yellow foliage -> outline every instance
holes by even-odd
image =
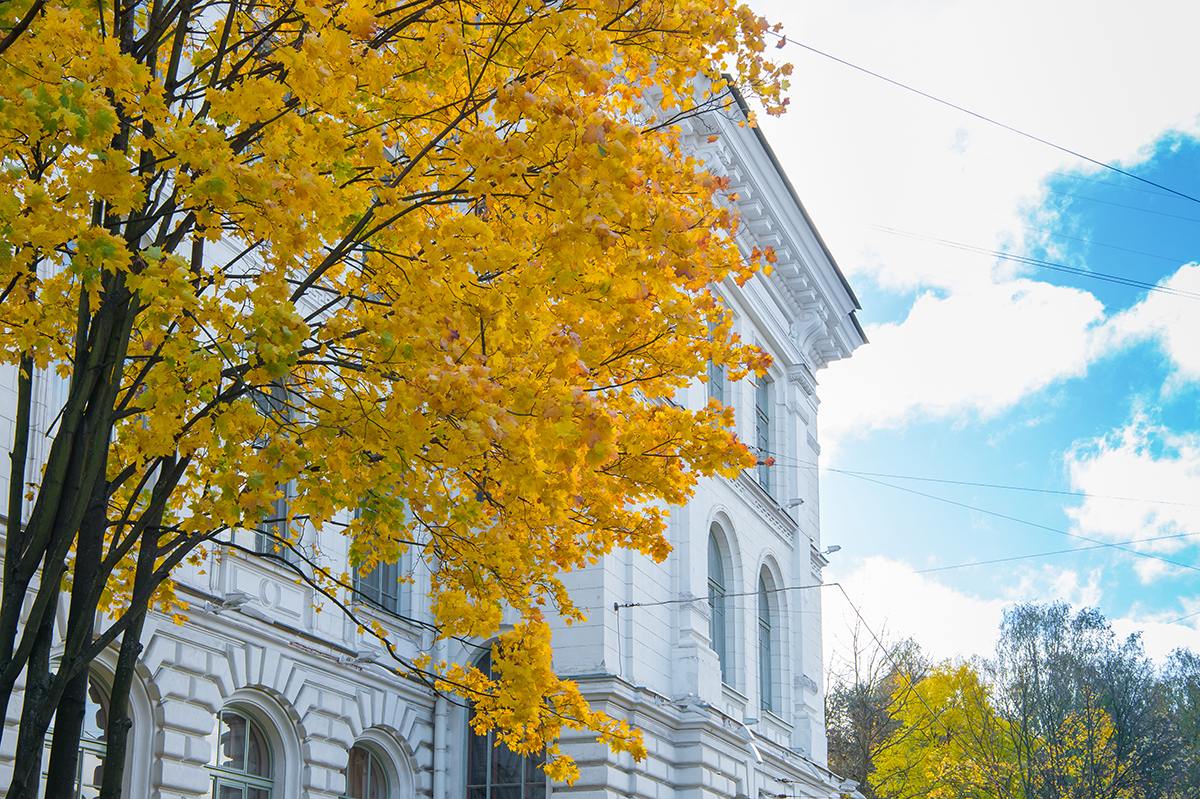
[[[22,353],[73,378],[115,379],[113,393],[78,398],[80,408],[115,407],[106,473],[114,483],[104,605],[115,614],[129,602],[144,529],[161,530],[155,563],[164,573],[199,546],[257,524],[285,484],[294,486],[290,515],[331,530],[336,515],[363,508],[346,530],[353,565],[393,561],[414,542],[433,573],[430,602],[441,636],[493,637],[506,607],[521,621],[499,637],[493,681],[457,665],[425,660],[411,664],[476,702],[476,720],[518,752],[550,747],[549,773],[567,780],[577,773],[553,743],[563,726],[593,728],[612,746],[641,755],[640,739],[626,725],[590,711],[573,684],[555,677],[544,610],[581,618],[557,577],[621,545],[660,559],[668,553],[661,504],[687,501],[698,474],[732,474],[754,463],[721,408],[684,409],[666,401],[714,360],[734,377],[766,368],[766,356],[734,338],[710,284],[749,278],[771,252],[743,261],[734,242],[737,222],[723,198],[728,186],[682,153],[680,126],[660,123],[722,103],[726,67],[775,114],[788,70],[764,58],[766,21],[731,0],[424,3],[419,12],[381,0],[318,0],[172,5],[178,14],[155,18],[152,5],[76,0],[50,0],[0,59],[0,357],[14,363]],[[284,386],[287,411],[264,414],[255,402]],[[184,610],[167,580],[153,600],[169,614]],[[4,14],[22,16],[31,4],[18,0]]]

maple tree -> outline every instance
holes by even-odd
[[[507,606],[521,621],[498,637],[492,678],[466,666],[421,659],[402,668],[474,701],[474,722],[520,752],[548,749],[550,775],[570,780],[575,768],[553,745],[563,725],[591,728],[612,747],[642,754],[637,732],[588,708],[575,686],[553,674],[546,612],[580,618],[557,576],[620,546],[664,558],[664,505],[686,501],[698,474],[735,472],[755,461],[731,433],[727,408],[686,409],[665,401],[713,360],[737,375],[766,366],[763,353],[738,341],[709,285],[749,278],[765,254],[741,255],[725,184],[681,148],[678,121],[724,103],[727,70],[776,113],[788,68],[765,58],[767,22],[730,0],[99,0],[9,0],[0,9],[0,355],[19,374],[0,621],[0,707],[27,673],[11,798],[36,794],[43,739],[56,709],[50,778],[71,779],[89,663],[107,646],[119,645],[103,796],[118,796],[128,720],[126,700],[146,608],[182,613],[169,574],[186,558],[270,517],[286,489],[290,519],[345,533],[352,567],[395,561],[409,547],[432,571],[430,606],[440,636],[493,637]],[[61,380],[64,397],[41,475],[28,473],[35,379]],[[57,664],[50,657],[59,586],[69,586],[70,606]],[[306,578],[334,593],[339,576],[308,570]]]

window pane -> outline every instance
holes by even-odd
[[[95,741],[104,741],[108,720],[108,700],[102,688],[94,680],[89,679],[88,693],[83,732],[83,738]]]
[[[474,788],[468,788],[467,795],[468,799],[487,799],[487,791],[486,787],[476,787]]]
[[[545,799],[546,793],[546,787],[544,783],[540,784],[534,785],[527,785],[526,788],[525,795],[526,799]]]
[[[237,786],[219,785],[218,794],[219,799],[243,799],[243,789]]]
[[[270,777],[270,758],[268,746],[261,733],[255,725],[247,722],[248,734],[246,773],[256,776],[265,777]]]
[[[266,789],[250,787],[249,786],[247,799],[270,799],[270,791]]]
[[[79,756],[80,760],[81,788],[80,799],[87,799],[98,796],[103,777],[103,759],[99,753],[87,750],[81,750]]]
[[[545,782],[545,777],[543,767],[545,760],[545,754],[542,752],[535,756],[525,757],[526,769],[525,781],[529,783],[534,783]]]
[[[468,746],[468,776],[467,781],[468,785],[486,785],[487,781],[488,753],[488,736],[479,735],[470,730]]]
[[[522,799],[522,787],[519,785],[504,787],[493,787],[490,793],[490,799]]]
[[[370,765],[369,772],[368,793],[366,799],[386,799],[387,789],[387,785],[386,778],[381,765],[376,757],[370,756],[369,761]]]
[[[366,799],[368,775],[368,755],[366,751],[358,747],[352,747],[349,754],[349,761],[346,772],[347,780],[346,796],[352,799]]]
[[[496,744],[492,750],[492,785],[510,785],[515,784],[519,785],[522,781],[523,767],[521,755],[513,752],[506,746],[502,744]]]
[[[245,752],[247,721],[242,717],[232,712],[222,712],[220,716],[221,732],[219,743],[218,766],[240,771],[245,771]]]

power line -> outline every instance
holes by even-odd
[[[783,37],[782,42],[796,46],[938,103],[1062,152],[1116,173],[1190,201],[1200,203],[1199,198],[1158,183],[1032,134],[928,93],[798,41]]]
[[[1022,486],[1018,486],[920,476],[845,470],[824,466],[825,471],[856,476],[865,476],[892,479],[897,479],[1004,490],[1019,491],[1095,499],[1101,499],[1189,507],[1200,507],[1200,504],[1171,501],[1105,495]],[[822,468],[817,464],[806,461],[797,461],[797,464],[814,468]]]
[[[1096,539],[994,511],[981,508],[934,495],[867,477],[852,475],[869,482],[938,501],[977,512],[1084,541],[1103,547],[1108,547],[1140,557],[1149,558],[1182,568],[1200,572],[1200,567],[1190,564],[1181,563],[1152,553],[1140,552],[1115,543],[1101,541]]]
[[[1043,229],[1021,226],[1024,230],[1037,233],[1041,233],[1052,237],[1070,240],[1090,245],[1119,251],[1164,261],[1177,265],[1187,263],[1194,259],[1165,256],[1099,242],[1081,237],[1077,237],[1062,233]]]
[[[615,611],[626,608],[641,607],[649,607],[688,603],[708,600],[706,596],[695,596],[690,598],[680,598],[650,602],[642,602],[620,603],[614,602],[613,607]],[[736,598],[752,596],[756,596],[762,593],[775,594],[789,591],[828,587],[835,583],[819,583],[809,585],[789,586],[767,589],[763,592],[755,591],[722,594],[722,598]]]
[[[1195,223],[1200,223],[1200,219],[1191,217],[1173,214],[1115,202],[1073,193],[1046,188],[1045,190],[1049,193],[1072,198],[1079,199],[1129,210]]]
[[[1131,278],[1075,267],[1049,261],[952,241],[877,225],[868,225],[870,228],[893,235],[924,241],[959,250],[1015,262],[1081,277],[1098,280],[1187,299],[1200,300],[1200,294]]]
[[[1130,549],[1120,543],[1106,542],[1086,536],[995,511],[990,510],[893,484],[857,473],[833,469],[827,471],[845,474],[872,483],[973,511],[1088,542],[1097,546],[1110,548],[1137,556],[1156,560],[1188,570],[1200,571],[1200,567],[1171,560],[1162,556]],[[818,469],[818,465],[796,459],[783,457],[778,459],[790,460],[803,468]]]
[[[1106,544],[1098,544],[1089,546],[1050,552],[1028,554],[988,560],[965,563],[954,565],[915,570],[913,574],[921,574],[1002,563],[1035,558],[1075,553],[1104,548]],[[1200,531],[1166,536],[1137,539],[1117,543],[1121,545],[1127,545],[1196,536],[1200,535]]]

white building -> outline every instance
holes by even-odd
[[[185,624],[157,615],[147,620],[133,708],[126,797],[285,799],[296,797],[429,797],[433,799],[541,799],[546,796],[706,799],[710,797],[833,797],[840,783],[825,767],[820,589],[823,558],[819,528],[816,372],[829,361],[849,356],[866,339],[854,318],[857,302],[758,128],[739,127],[736,107],[727,117],[712,115],[691,123],[685,138],[717,174],[729,174],[743,218],[741,246],[773,247],[779,258],[771,275],[717,287],[735,316],[735,331],[775,357],[768,380],[697,382],[676,400],[698,408],[714,392],[735,409],[739,436],[774,456],[775,463],[734,479],[704,479],[689,505],[672,510],[668,534],[674,552],[661,564],[622,550],[565,579],[577,603],[590,609],[588,622],[555,631],[556,664],[597,706],[643,730],[650,757],[639,763],[584,738],[566,739],[563,750],[578,762],[583,776],[573,786],[547,785],[540,771],[467,732],[467,710],[372,661],[378,652],[347,616],[327,606],[283,568],[235,551],[215,552],[203,566],[180,573],[180,595],[192,605]],[[347,599],[362,617],[377,616],[390,630],[402,655],[432,648],[421,600],[426,574],[401,587],[393,570],[379,569]],[[0,756],[0,786],[7,785],[17,735],[20,695],[9,708]],[[8,446],[15,382],[11,373],[0,397],[0,444]],[[92,780],[103,744],[86,733],[80,771],[85,785]],[[92,699],[102,705],[116,654],[94,665]],[[52,383],[37,387],[44,423],[57,413]],[[476,661],[484,650],[453,644],[441,650],[447,657]],[[344,542],[332,534],[319,542],[335,563]],[[253,531],[241,543],[255,547]]]

